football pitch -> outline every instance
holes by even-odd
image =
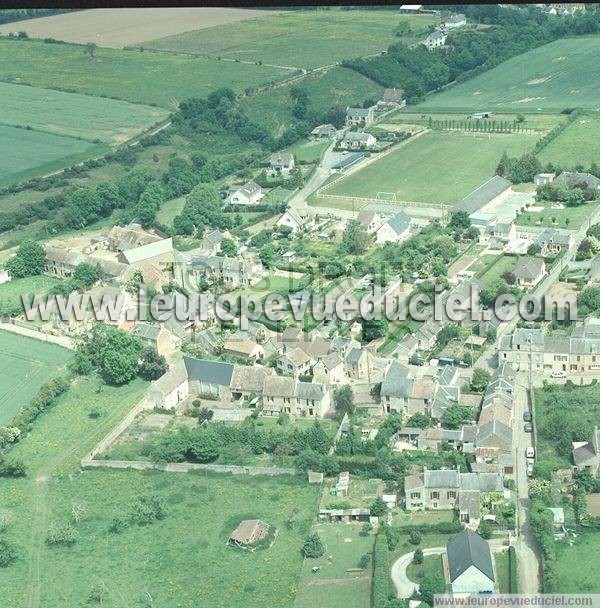
[[[510,156],[519,156],[532,148],[538,136],[521,134],[498,134],[433,131],[408,141],[375,162],[343,178],[333,186],[324,190],[321,194],[362,198],[381,199],[384,192],[386,201],[394,200],[430,204],[455,204],[494,175],[496,167],[504,151]]]
[[[0,330],[0,425],[7,425],[23,406],[27,405],[46,381],[59,373],[71,356],[70,351],[57,345]]]

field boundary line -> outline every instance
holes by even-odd
[[[52,343],[74,351],[76,347],[72,339],[66,336],[56,336],[46,333],[41,330],[36,330],[20,326],[14,323],[8,323],[0,320],[0,329],[2,329],[10,332],[39,340],[45,342]]]

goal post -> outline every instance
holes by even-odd
[[[386,192],[382,191],[384,192],[377,192],[376,199],[378,200],[391,201],[395,202],[396,200],[396,193],[394,192]]]

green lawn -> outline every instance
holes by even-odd
[[[432,555],[430,556],[425,556],[422,564],[416,565],[412,563],[407,567],[407,575],[409,579],[415,583],[419,584],[425,576],[435,574],[436,572],[443,575],[442,564],[442,559],[441,555]]]
[[[591,530],[582,531],[580,530],[574,544],[570,546],[562,542],[557,544],[557,562],[556,566],[559,575],[559,579],[557,591],[563,593],[600,593],[600,579],[598,575],[598,557],[600,553],[600,532]]]
[[[490,262],[482,272],[477,274],[477,278],[488,288],[499,279],[507,272],[511,272],[515,267],[517,262],[517,256],[501,255],[495,257],[495,259],[490,261]]]
[[[593,202],[575,207],[566,207],[563,209],[553,209],[550,203],[539,202],[535,206],[544,206],[546,210],[539,212],[533,212],[527,211],[519,215],[516,219],[516,225],[564,228],[575,230],[579,228],[598,208],[599,202]]]
[[[316,529],[326,547],[324,556],[317,559],[306,559],[302,568],[302,573],[294,608],[364,608],[370,605],[371,585],[371,563],[365,570],[355,571],[361,556],[372,551],[374,539],[372,535],[364,537],[360,535],[361,524],[348,525],[331,523],[317,525]],[[312,572],[313,566],[320,566],[320,571]]]
[[[44,275],[40,275],[19,279],[14,279],[0,285],[0,314],[10,314],[17,310],[22,311],[21,295],[45,295],[53,285],[57,284],[60,280],[55,278]]]
[[[300,81],[288,86],[282,86],[242,100],[241,104],[250,119],[257,121],[268,126],[273,133],[281,134],[286,127],[298,121],[292,115],[294,104],[289,96],[293,86],[299,86],[308,93],[308,113],[313,112],[322,115],[331,107],[338,104],[344,106],[362,106],[366,99],[381,99],[383,92],[383,87],[373,81],[354,71],[343,67],[336,67],[327,71],[310,74]]]
[[[301,141],[284,150],[285,152],[293,154],[299,163],[315,163],[319,161],[323,153],[332,144],[331,140],[315,140]]]
[[[53,171],[85,159],[95,154],[99,155],[107,151],[105,147],[92,144],[89,142],[69,137],[9,126],[0,125],[0,155],[2,159],[0,166],[0,186],[17,181],[23,181],[34,176]]]
[[[247,88],[279,80],[292,72],[286,70],[264,66],[250,65],[168,53],[101,49],[97,51],[95,60],[91,61],[84,55],[82,46],[67,44],[46,44],[40,41],[18,41],[0,40],[0,80],[39,87],[58,89],[99,96],[113,97],[139,103],[156,104],[171,110],[176,108],[177,101],[193,96],[204,96],[220,87],[230,87],[241,93]]]
[[[600,65],[597,59],[600,48],[600,36],[591,36],[558,40],[512,58],[491,70],[456,86],[429,97],[416,107],[417,111],[432,109],[439,111],[457,110],[470,111],[518,111],[541,112],[558,111],[570,107],[597,109],[600,90]]]
[[[0,585],[3,590],[3,605],[14,607],[61,608],[65,606],[87,606],[92,589],[104,583],[107,593],[105,605],[117,608],[148,605],[150,595],[154,604],[168,608],[195,608],[202,606],[225,608],[241,604],[250,608],[291,607],[302,563],[300,548],[314,516],[318,489],[294,478],[264,478],[101,470],[78,471],[78,460],[142,397],[147,385],[139,380],[120,388],[109,387],[93,378],[79,380],[53,409],[37,421],[31,434],[11,452],[28,464],[28,477],[16,480],[0,479],[0,510],[10,516],[13,522],[3,536],[18,546],[19,560],[8,568],[0,569]],[[226,546],[227,537],[241,519],[258,517],[279,529],[272,548],[249,553]],[[127,512],[136,498],[155,494],[165,503],[166,519],[144,527],[133,525],[119,534],[107,531],[114,515]],[[53,521],[70,521],[73,503],[84,507],[84,515],[77,527],[80,538],[72,548],[51,548],[44,541],[48,528]],[[88,416],[94,406],[102,412],[98,419]],[[291,528],[286,524],[295,510],[295,525]]]
[[[158,212],[156,218],[159,223],[169,227],[172,226],[173,220],[176,216],[180,214],[185,204],[185,196],[163,202]]]
[[[39,131],[106,143],[122,143],[140,132],[165,118],[168,114],[164,109],[128,103],[123,101],[18,85],[0,82],[0,96],[2,100],[0,107],[0,123],[15,126],[27,126]]]
[[[384,50],[391,44],[401,40],[395,36],[395,31],[400,22],[405,22],[418,31],[439,20],[429,15],[411,15],[401,16],[389,10],[343,10],[333,7],[326,10],[305,10],[246,20],[201,30],[192,31],[144,43],[140,46],[179,53],[204,54],[267,64],[312,68],[335,63],[344,59],[372,54]],[[416,32],[402,40],[407,43],[414,42],[419,34]]]
[[[0,426],[8,425],[21,408],[29,403],[42,385],[50,378],[58,375],[72,355],[71,351],[54,344],[31,338],[24,337],[7,331],[0,331]]]
[[[509,593],[509,560],[508,551],[501,553],[495,553],[493,556],[495,562],[497,578],[500,593]]]
[[[511,156],[520,155],[534,145],[536,135],[495,135],[434,131],[408,141],[376,162],[346,177],[322,194],[376,198],[379,192],[395,193],[397,200],[438,204],[455,204],[491,177],[504,150]]]
[[[551,162],[556,165],[566,168],[574,168],[579,165],[589,168],[593,162],[597,162],[600,157],[600,118],[584,115],[576,119],[562,133],[540,152],[538,156],[543,165]]]

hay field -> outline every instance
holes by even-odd
[[[121,8],[80,10],[75,12],[15,22],[0,26],[0,33],[26,31],[31,38],[50,38],[76,43],[84,43],[93,42],[102,47],[121,48],[152,39],[258,17],[273,14],[273,11],[249,9],[215,7],[187,8]]]

